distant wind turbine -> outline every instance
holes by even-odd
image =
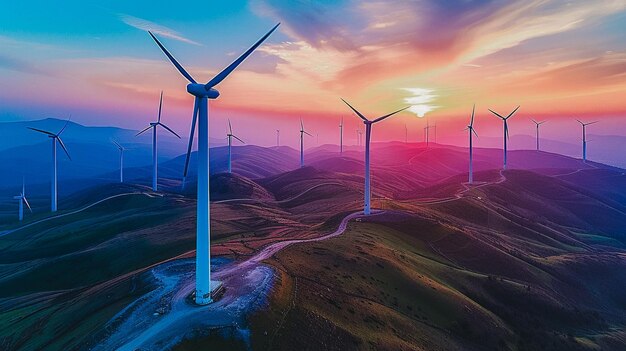
[[[304,156],[303,139],[303,135],[306,134],[312,137],[312,135],[304,130],[303,122],[301,118],[300,120],[301,124],[300,135],[300,166],[301,168],[304,167]]]
[[[158,114],[158,118],[156,122],[150,122],[149,126],[144,129],[135,135],[138,136],[142,134],[148,130],[152,128],[152,145],[153,167],[153,178],[152,187],[153,191],[157,191],[158,185],[158,177],[157,173],[158,167],[157,152],[157,127],[161,126],[173,134],[180,139],[180,136],[167,126],[160,122],[161,118],[162,104],[163,92],[161,91],[159,106]]]
[[[408,128],[405,122],[405,143],[408,143]]]
[[[148,32],[160,48],[181,74],[191,83],[187,85],[187,91],[195,97],[194,108],[189,141],[183,175],[183,186],[186,178],[196,122],[198,119],[198,173],[197,196],[197,217],[196,280],[195,303],[203,305],[213,302],[211,295],[212,289],[210,275],[210,224],[209,171],[209,138],[208,99],[216,99],[219,95],[219,91],[213,88],[222,81],[274,32],[279,23],[227,67],[205,84],[199,84],[194,79],[165,48],[153,34]],[[216,282],[214,288],[218,289],[220,284]]]
[[[280,130],[278,129],[276,129],[276,145],[277,147],[280,146]]]
[[[540,151],[540,141],[539,132],[539,128],[541,124],[545,123],[545,121],[543,121],[539,122],[533,119],[530,119],[535,123],[536,127],[536,151]]]
[[[596,121],[585,123],[579,120],[576,120],[581,124],[582,128],[582,150],[583,162],[587,162],[587,142],[588,142],[586,138],[586,126],[599,122],[597,121]]]
[[[429,121],[427,117],[426,121],[426,125],[424,128],[424,140],[426,144],[426,147],[430,146],[429,145],[429,135],[431,126],[429,125]]]
[[[362,134],[363,132],[359,129],[356,130],[357,136],[357,144],[358,146],[362,146]]]
[[[503,169],[507,170],[507,141],[509,138],[508,123],[508,119],[512,117],[520,107],[521,106],[517,106],[510,114],[505,117],[497,113],[490,109],[489,110],[490,112],[502,120],[504,128],[503,131]]]
[[[340,156],[342,155],[343,151],[343,115],[340,120],[339,128],[340,130]]]
[[[120,166],[120,183],[123,183],[123,167],[124,153],[127,149],[114,140],[111,140],[114,145],[116,145],[116,146],[120,152],[120,162],[119,160]]]
[[[356,115],[362,119],[364,124],[366,128],[365,141],[365,175],[364,198],[364,214],[369,216],[370,212],[370,199],[371,195],[370,186],[370,144],[372,125],[385,119],[410,107],[410,106],[403,108],[386,115],[377,118],[373,120],[369,120],[362,114],[353,107],[346,101],[343,99],[341,99]]]
[[[25,188],[24,179],[21,193],[19,195],[15,196],[14,195],[14,199],[19,201],[19,221],[23,221],[23,213],[24,207],[23,209],[24,204],[27,206],[31,213],[32,213],[32,209],[26,197],[25,192]]]
[[[231,151],[232,143],[232,138],[234,138],[241,142],[245,144],[245,142],[238,137],[233,134],[231,123],[229,118],[228,123],[229,129],[229,133],[227,134],[228,140],[228,173],[232,173],[232,155]]]
[[[471,120],[470,118],[470,123],[467,127],[466,130],[468,130],[469,138],[469,174],[468,183],[471,184],[473,183],[473,135],[478,136],[473,126],[474,120],[475,110],[475,106],[474,104],[472,111]]]
[[[66,128],[69,122],[71,117],[69,117],[62,129],[58,133],[54,134],[50,132],[44,130],[28,127],[30,129],[47,135],[52,141],[52,157],[51,190],[51,212],[57,212],[57,146],[57,141],[64,151],[69,159],[72,160],[65,145],[60,137],[62,133]]]

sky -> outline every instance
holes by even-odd
[[[237,135],[250,143],[273,145],[277,128],[284,143],[296,147],[300,117],[320,143],[337,143],[339,118],[344,117],[347,144],[356,140],[356,129],[363,126],[339,99],[344,98],[367,116],[374,118],[406,106],[411,108],[375,127],[373,140],[403,140],[405,124],[412,140],[421,140],[424,123],[438,124],[438,134],[453,142],[465,143],[464,131],[474,103],[477,113],[476,128],[480,135],[500,136],[502,124],[486,110],[490,108],[504,115],[521,104],[520,112],[510,121],[511,134],[532,134],[535,130],[530,118],[549,120],[542,131],[545,138],[572,141],[581,136],[574,118],[602,121],[590,132],[626,136],[626,0],[576,1],[403,0],[287,1],[269,0],[204,2],[196,6],[180,6],[180,2],[126,1],[64,1],[62,5],[36,0],[27,2],[5,2],[0,13],[0,122],[71,116],[79,124],[141,129],[156,115],[160,90],[164,91],[163,119],[180,134],[188,135],[193,99],[185,90],[186,80],[175,70],[145,31],[152,30],[197,80],[207,81],[280,21],[280,28],[227,79],[217,86],[222,95],[210,103],[211,137],[225,137],[228,117]]]

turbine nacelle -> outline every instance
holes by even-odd
[[[220,95],[219,91],[214,88],[207,88],[206,85],[202,84],[195,83],[191,83],[187,85],[187,92],[197,97],[205,97],[209,99],[216,99]]]

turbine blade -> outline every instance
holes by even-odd
[[[186,178],[188,170],[189,163],[191,151],[193,143],[196,123],[197,122],[198,106],[198,100],[196,97],[194,104],[193,116],[191,126],[188,147],[185,162],[183,174],[183,177]]]
[[[119,149],[123,149],[123,148],[117,141],[113,140],[111,140],[113,144],[114,143]]]
[[[474,127],[473,126],[475,111],[475,103],[473,106],[471,118],[470,125],[470,126]]]
[[[26,205],[32,214],[32,212],[33,212],[31,207],[28,201],[25,196],[22,196],[22,199],[23,201]]]
[[[233,134],[232,129],[232,127],[230,119],[228,119],[229,133],[232,134]]]
[[[136,134],[136,136],[139,136],[140,135],[151,128],[152,128],[152,125],[151,125],[147,127],[141,131]]]
[[[535,120],[536,119],[531,118],[531,121],[538,125],[541,124]]]
[[[71,118],[71,114],[70,116],[60,131],[56,134],[57,136],[61,135],[61,134],[66,128]]]
[[[408,106],[403,108],[386,115],[380,117],[372,121],[372,123],[375,123],[383,120],[393,115],[405,110],[409,108],[411,106]]]
[[[243,141],[243,140],[236,136],[231,134],[231,136],[239,141],[244,144],[246,143]]]
[[[488,109],[489,111],[498,117],[504,120],[505,118],[496,112],[490,109]]]
[[[26,127],[29,129],[42,133],[46,134],[50,136],[56,136],[53,133],[39,129],[30,127]]]
[[[477,138],[478,136],[478,135],[474,128],[472,126],[471,131],[472,132],[474,133]]]
[[[312,137],[313,137],[313,135],[305,131],[303,131],[303,133],[308,135]]]
[[[513,116],[517,111],[520,107],[519,105],[505,118],[507,119]]]
[[[585,124],[581,121],[577,119],[576,120],[577,122],[584,126]]]
[[[345,100],[342,97],[341,100],[353,110],[359,117],[365,121],[369,121],[365,116],[358,111]]]
[[[162,105],[163,91],[161,91],[160,98],[158,114],[158,118],[157,123],[160,123],[162,107]]]
[[[68,158],[71,160],[71,156],[70,156],[68,151],[66,147],[61,138],[57,136],[56,138],[59,142],[60,145],[65,152]]]
[[[598,121],[595,121],[587,123],[587,125],[589,125],[594,124],[600,122]]]
[[[301,131],[304,131],[303,122],[301,118],[300,117],[301,127]]]
[[[169,52],[160,42],[153,34],[151,31],[147,31],[153,39],[160,48],[168,58],[171,62],[177,69],[188,81],[192,83],[197,84],[197,83],[194,79],[178,62]]]
[[[175,132],[167,126],[165,124],[158,122],[158,125],[160,125],[170,132],[176,136],[180,139],[182,138]]]
[[[280,24],[279,22],[266,34],[262,37],[252,46],[245,52],[228,66],[224,69],[208,82],[204,85],[207,90],[218,84],[223,80],[239,65],[259,46],[273,33]]]

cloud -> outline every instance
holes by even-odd
[[[48,75],[52,74],[48,71],[40,68],[36,66],[29,61],[21,59],[19,59],[4,55],[0,55],[0,68],[3,68],[23,73],[33,74]]]
[[[132,16],[124,14],[118,14],[121,21],[130,26],[142,30],[147,31],[151,31],[156,34],[172,39],[191,44],[201,46],[201,44],[197,42],[182,36],[182,35],[174,30],[147,20]]]
[[[404,102],[411,105],[408,110],[412,112],[421,118],[425,116],[425,114],[434,110],[439,107],[428,103],[432,102],[436,99],[437,95],[435,95],[433,89],[421,88],[403,88],[402,90],[409,92],[412,95],[404,98]]]

